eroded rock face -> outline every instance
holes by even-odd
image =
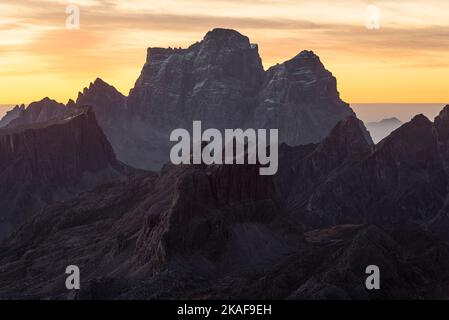
[[[202,120],[205,126],[221,129],[239,127],[243,126],[253,111],[258,91],[264,73],[257,47],[251,46],[248,38],[233,30],[215,29],[206,34],[202,41],[191,46],[187,49],[173,49],[149,48],[146,63],[141,74],[129,96],[129,105],[133,112],[149,120],[153,126],[165,130],[171,130],[178,127],[189,127],[193,120]]]
[[[130,128],[132,135],[152,146],[159,142],[160,157],[151,159],[147,164],[140,160],[138,165],[153,169],[158,168],[168,160],[169,144],[160,143],[169,140],[169,133],[176,128],[190,128],[193,120],[201,120],[204,128],[245,128],[280,129],[280,141],[295,145],[317,142],[326,136],[338,121],[354,114],[350,107],[339,98],[335,79],[330,72],[326,70],[318,57],[311,52],[304,51],[291,60],[264,71],[262,65],[257,46],[250,43],[248,38],[233,30],[215,29],[206,34],[203,40],[185,49],[173,49],[149,48],[146,63],[139,78],[130,93],[128,104],[129,110],[134,119]]]
[[[341,120],[354,114],[350,107],[340,99],[336,84],[336,79],[323,65],[318,56],[311,51],[303,51],[292,59],[279,65],[272,67],[266,72],[263,84],[260,90],[257,107],[254,113],[254,127],[259,128],[279,128],[281,141],[293,146],[298,145],[318,142],[328,135],[331,129]]]
[[[78,191],[84,190],[103,182],[123,176],[128,169],[116,160],[114,153],[111,147],[96,121],[94,113],[89,109],[80,109],[60,118],[47,122],[14,128],[0,129],[0,175],[1,213],[0,236],[3,237],[12,231],[31,212],[49,203],[72,195]]]

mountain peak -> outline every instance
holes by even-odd
[[[122,94],[113,86],[104,81],[100,78],[96,78],[94,82],[89,84],[89,86],[84,88],[83,91],[78,93],[78,97],[76,103],[79,106],[83,104],[89,104],[87,105],[93,104],[95,107],[97,103],[94,104],[90,102],[82,101],[89,97],[99,96],[104,99],[109,99],[112,97],[117,100],[122,100],[119,102],[123,103],[125,96]]]
[[[294,59],[297,58],[303,58],[301,59],[308,58],[320,58],[313,52],[315,51],[309,50],[303,50],[294,57]]]
[[[422,114],[418,114],[410,121],[404,124],[394,131],[388,136],[380,142],[378,144],[376,147],[377,150],[381,150],[387,146],[392,146],[392,150],[401,150],[401,145],[405,145],[409,146],[409,150],[413,146],[431,144],[430,142],[433,140],[433,136],[432,131],[433,124],[427,117]]]
[[[89,85],[92,87],[109,87],[111,86],[100,78],[97,77],[94,82]]]
[[[379,123],[383,124],[392,123],[398,123],[398,124],[402,123],[397,117],[394,117],[390,118],[382,119]]]
[[[57,104],[59,103],[55,100],[48,97],[44,97],[44,98],[38,101],[34,102],[29,105],[29,107],[33,105],[42,104],[49,104],[47,103],[53,104]]]
[[[243,35],[237,31],[232,29],[215,28],[207,33],[204,38],[204,43],[206,46],[209,45],[217,46],[221,48],[222,47],[249,48],[253,48],[250,43],[249,38]]]
[[[410,122],[410,123],[417,124],[431,124],[431,121],[423,114],[419,114],[415,116],[414,116]]]
[[[369,133],[365,127],[362,121],[354,116],[350,116],[337,123],[337,124],[332,130],[326,139],[319,145],[318,150],[331,149],[338,149],[340,154],[342,152],[346,154],[361,153],[368,152],[373,144],[374,144]]]
[[[403,124],[398,118],[394,117],[390,118],[380,120],[382,121],[376,122],[370,122],[366,123],[366,126],[370,133],[375,143],[379,142],[386,137],[392,132],[397,129]]]
[[[222,39],[234,37],[245,39],[249,39],[248,38],[237,31],[233,29],[219,28],[215,28],[210,31],[207,32],[204,38],[205,39],[212,39],[210,38]]]

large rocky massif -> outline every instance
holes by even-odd
[[[449,295],[448,191],[449,175],[449,106],[445,107],[433,122],[420,114],[375,145],[363,124],[339,97],[335,79],[312,51],[303,51],[291,60],[264,71],[257,48],[248,38],[233,30],[216,29],[206,34],[203,40],[186,49],[150,48],[142,73],[128,97],[98,78],[64,106],[48,98],[11,111],[0,130],[0,235],[8,235],[0,244],[0,299],[212,299],[446,299]],[[204,128],[278,128],[280,133],[279,170],[275,176],[259,176],[259,165],[174,165],[167,163],[169,151],[168,132],[177,127],[190,128],[193,120],[202,120]],[[81,269],[81,290],[67,291],[65,268],[74,264]],[[370,265],[377,265],[381,273],[381,290],[367,290],[365,269]],[[139,168],[161,170],[145,171],[130,168],[121,161]]]
[[[118,159],[131,166],[143,169],[158,170],[169,160],[170,141],[169,137],[172,130],[178,128],[191,128],[193,120],[201,120],[204,128],[226,129],[243,128],[278,129],[280,141],[293,145],[318,142],[328,134],[338,121],[354,114],[349,105],[340,99],[335,78],[324,66],[317,55],[310,51],[303,51],[290,60],[272,67],[265,71],[256,45],[251,43],[247,37],[233,30],[215,29],[206,34],[203,40],[185,49],[149,48],[145,64],[134,87],[126,97],[100,79],[96,80],[80,92],[76,101],[69,101],[65,106],[47,98],[30,105],[20,117],[8,125],[11,127],[25,123],[45,121],[74,107],[92,106],[100,125],[114,149]]]

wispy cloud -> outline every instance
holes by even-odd
[[[74,78],[86,80],[96,74],[111,77],[125,92],[131,87],[145,58],[145,47],[150,46],[186,46],[200,39],[209,30],[215,27],[225,27],[237,29],[258,43],[266,67],[290,58],[302,49],[312,49],[319,53],[336,72],[343,81],[353,75],[346,71],[349,64],[367,68],[378,65],[407,69],[437,69],[446,68],[449,60],[449,22],[447,18],[449,3],[445,0],[418,1],[414,0],[394,1],[375,1],[382,13],[382,25],[380,30],[367,30],[364,25],[366,6],[373,2],[362,0],[357,1],[291,0],[155,0],[151,1],[135,0],[122,1],[108,0],[20,0],[10,1],[0,0],[0,83],[12,83],[5,78],[41,75],[55,80],[54,90],[61,90],[61,86],[55,82],[62,80],[67,85],[74,85],[68,79]],[[81,30],[67,30],[65,26],[65,9],[68,4],[78,4],[81,11]],[[384,84],[372,82],[373,92],[377,93]],[[351,88],[344,88],[344,95],[351,97]]]

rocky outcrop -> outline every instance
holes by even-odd
[[[362,122],[353,116],[339,122],[326,139],[319,144],[312,144],[303,146],[293,147],[285,145],[280,148],[279,170],[276,176],[276,182],[281,190],[289,210],[294,218],[299,219],[300,223],[311,224],[315,226],[309,219],[308,215],[309,201],[313,198],[315,190],[321,186],[327,184],[334,173],[342,168],[346,162],[350,162],[355,159],[359,159],[370,153],[374,146],[372,141]],[[316,219],[332,219],[332,210],[331,213],[326,213],[323,218],[321,214],[311,215]]]
[[[60,118],[55,118],[49,122],[17,127],[0,129],[0,193],[1,213],[0,236],[4,236],[12,231],[28,214],[49,203],[75,195],[79,191],[85,190],[104,182],[123,176],[129,169],[117,161],[111,147],[96,121],[95,116],[90,108],[75,110]]]
[[[127,98],[116,89],[99,78],[98,78],[92,83],[90,83],[89,87],[84,88],[82,92],[79,92],[77,100],[73,103],[72,107],[76,107],[91,106],[98,122],[103,131],[111,131],[114,126],[120,124],[120,120],[124,120],[126,108],[126,100]],[[69,103],[67,107],[71,107]]]

